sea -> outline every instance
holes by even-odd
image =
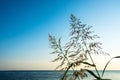
[[[33,71],[29,70],[25,71],[27,70],[18,70],[16,71],[0,71],[0,80],[58,80],[62,77],[63,73],[64,72],[59,71],[49,70],[31,70]],[[104,75],[104,78],[106,78],[109,79],[107,78],[114,80],[120,80],[120,70],[107,70]],[[92,76],[88,74],[88,77],[87,77],[83,79],[80,80],[94,80],[94,76],[93,78]],[[68,74],[72,74],[72,71],[69,71]],[[102,73],[101,69],[100,72],[99,70],[100,74]],[[93,72],[95,72],[94,70]]]

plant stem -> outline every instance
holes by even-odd
[[[61,80],[65,80],[64,79],[68,71],[72,66],[74,64],[71,64],[67,69],[64,74]]]
[[[100,75],[95,64],[93,60],[91,55],[90,54],[89,52],[89,56],[93,64],[94,65],[95,65],[95,69],[99,77],[100,77]]]
[[[65,59],[66,57],[66,61],[67,60],[69,65],[70,65],[65,72],[62,78],[62,80],[64,80],[65,77],[69,69],[72,67],[72,70],[74,71],[74,68],[71,66],[74,64],[72,63],[73,64],[70,63],[68,58],[67,58],[63,52],[63,51],[60,45],[59,44],[59,48],[62,53],[64,57]],[[80,80],[79,76],[78,79]],[[72,45],[71,44],[71,46],[72,46]],[[75,77],[75,79],[76,79],[76,78]]]
[[[95,64],[92,57],[90,53],[88,53],[89,56],[93,64],[94,65],[95,65],[95,70],[97,73],[100,79],[100,75]],[[83,38],[82,39],[84,44],[87,50],[88,50],[88,49],[85,42]]]

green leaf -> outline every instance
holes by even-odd
[[[82,62],[80,63],[86,64],[90,66],[95,67],[95,65],[93,64],[91,64],[87,62]]]
[[[71,64],[67,67],[67,69],[64,73],[61,79],[62,80],[64,80],[66,75],[68,71],[73,65],[73,63]]]
[[[120,56],[115,56],[117,57],[113,57],[116,58],[120,58]]]
[[[97,79],[102,79],[99,77],[95,74],[93,74],[95,73],[90,70],[86,69],[84,70],[86,71],[91,74],[91,75]]]
[[[111,58],[106,64],[104,68],[102,74],[102,78],[103,76],[105,71],[109,63],[110,63],[112,59],[116,58],[120,58],[120,56],[116,56],[116,57]]]

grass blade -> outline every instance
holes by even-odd
[[[80,62],[82,63],[90,66],[95,67],[95,65],[93,64],[91,64],[87,62]]]
[[[86,69],[84,70],[86,71],[91,74],[91,75],[97,79],[102,79],[99,77],[95,74],[93,74],[95,73],[90,70]]]
[[[71,64],[70,65],[67,69],[63,75],[63,77],[59,80],[64,80],[67,73],[70,68],[72,67],[73,63]]]
[[[102,78],[103,76],[105,71],[109,63],[110,63],[112,59],[116,58],[120,58],[120,56],[116,56],[116,57],[111,58],[106,64],[104,68],[102,74]]]

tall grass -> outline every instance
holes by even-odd
[[[68,79],[68,75],[67,74],[69,70],[72,70],[73,72],[73,76],[70,76],[69,80],[84,79],[82,78],[87,77],[87,73],[86,72],[90,73],[92,76],[99,80],[101,80],[104,74],[106,68],[109,63],[113,58],[109,61],[108,62],[105,67],[103,71],[102,76],[99,73],[97,67],[95,63],[95,61],[92,57],[93,54],[105,54],[105,55],[108,53],[103,52],[101,47],[101,43],[99,41],[95,41],[100,37],[94,33],[95,32],[90,29],[93,27],[82,23],[80,20],[81,19],[76,18],[73,14],[71,14],[70,19],[70,32],[69,36],[70,38],[68,42],[65,43],[67,44],[61,45],[61,38],[57,39],[53,36],[49,34],[49,39],[50,45],[53,50],[54,51],[50,53],[52,54],[56,54],[56,58],[51,62],[60,62],[60,64],[55,68],[58,70],[63,70],[64,72],[64,73],[60,80],[66,80]],[[95,69],[96,73],[92,72],[89,67],[93,67]],[[119,58],[119,56],[117,57],[113,57],[115,58]],[[84,66],[83,68],[81,67]]]

